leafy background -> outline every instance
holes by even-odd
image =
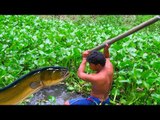
[[[11,83],[23,75],[35,69],[47,66],[61,66],[68,67],[70,71],[70,77],[63,82],[67,85],[68,91],[73,91],[84,95],[88,95],[90,91],[90,84],[78,78],[76,73],[80,63],[81,63],[81,55],[84,50],[91,49],[102,43],[106,40],[114,37],[155,16],[152,15],[56,15],[48,16],[42,15],[38,16],[34,15],[0,15],[0,52],[1,50],[0,59],[0,87],[2,88]],[[160,22],[157,22],[113,44],[109,49],[110,51],[111,61],[114,67],[114,82],[110,93],[111,103],[114,105],[155,105],[160,104],[160,52],[159,48],[160,44]],[[87,66],[86,72],[91,72]]]

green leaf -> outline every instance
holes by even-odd
[[[142,84],[142,80],[137,80],[136,83],[139,84],[137,85]]]
[[[74,87],[70,86],[68,86],[67,89],[72,91],[72,90],[76,89]]]
[[[121,103],[125,105],[127,102],[125,99],[121,98],[120,100],[120,104]]]
[[[148,91],[150,87],[150,86],[146,81],[143,81],[143,85],[147,88]]]
[[[146,59],[148,55],[147,53],[144,53],[142,57],[142,58]]]
[[[51,103],[55,103],[56,102],[56,98],[53,96],[49,95],[48,97],[48,101]]]
[[[130,83],[130,80],[119,80],[119,82],[126,83]]]
[[[159,102],[160,102],[160,94],[154,93],[150,95],[154,98],[152,99],[154,99]]]

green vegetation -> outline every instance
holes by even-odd
[[[67,15],[63,16],[44,16],[22,15],[0,15],[0,52],[1,50],[0,59],[0,86],[1,88],[9,84],[23,75],[35,69],[46,66],[61,66],[68,67],[70,71],[70,77],[64,81],[68,87],[68,90],[78,92],[85,95],[89,94],[90,88],[90,84],[81,80],[77,76],[77,70],[81,61],[81,54],[84,50],[91,49],[109,39],[114,37],[153,17],[153,15],[108,15],[104,16],[100,15],[96,16],[87,16],[83,15],[75,16],[71,16]],[[159,48],[160,44],[160,22],[157,22],[111,45],[110,50],[111,61],[113,64],[115,69],[113,86],[110,95],[111,101],[113,105],[155,105],[160,104],[160,52]],[[91,72],[87,67],[86,71]]]

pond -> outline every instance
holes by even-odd
[[[64,103],[65,101],[73,98],[82,97],[82,95],[78,94],[75,92],[68,92],[67,90],[67,86],[64,84],[57,84],[59,85],[55,85],[47,88],[42,89],[39,91],[35,93],[29,98],[25,100],[25,105],[64,105]]]

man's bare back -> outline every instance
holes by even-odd
[[[113,76],[113,66],[109,59],[107,57],[105,67],[98,73],[95,75],[100,79],[95,82],[90,83],[92,84],[92,86],[91,95],[96,97],[100,99],[102,101],[106,100],[109,96],[109,92],[111,88],[112,84]],[[103,76],[105,77],[100,77]]]

